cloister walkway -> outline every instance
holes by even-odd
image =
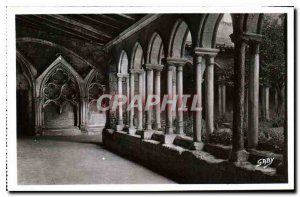
[[[141,184],[155,184],[174,183],[173,181],[145,168],[144,167],[112,153],[105,149],[101,145],[101,135],[81,136],[55,137],[25,138],[18,139],[18,184],[66,184]]]

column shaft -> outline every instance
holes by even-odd
[[[154,126],[156,130],[160,130],[161,128],[161,107],[160,109],[161,101],[160,102],[161,94],[161,72],[160,70],[156,70],[155,73],[155,92],[154,94],[158,96],[159,100],[159,102],[156,106],[155,104],[155,124]]]
[[[244,133],[243,129],[244,125],[244,102],[245,80],[245,54],[246,44],[242,36],[244,35],[239,32],[231,35],[231,39],[232,38],[235,45],[234,52],[234,92],[233,111],[233,115],[232,138],[232,148],[231,152],[229,156],[229,160],[235,162],[247,161],[249,154],[245,151],[244,146]]]
[[[201,133],[202,127],[202,56],[198,55],[195,55],[193,64],[194,62],[195,76],[195,91],[194,98],[192,99],[196,99],[197,96],[196,107],[199,110],[194,111],[194,116],[193,125],[194,123],[193,130],[193,138],[195,142],[200,142],[202,141],[201,137],[202,131]]]
[[[227,85],[223,84],[222,89],[222,115],[223,117],[226,113],[226,86]]]
[[[223,115],[223,94],[222,95],[223,91],[222,84],[219,84],[218,87],[218,109],[219,117],[222,117]]]
[[[138,110],[138,123],[137,128],[138,130],[142,130],[143,128],[143,112],[141,108],[142,108],[142,105],[140,109],[139,107]],[[142,99],[142,104],[143,102],[143,73],[139,73],[139,94]]]
[[[126,125],[129,125],[129,122],[130,112],[131,111],[127,110],[128,109],[130,94],[130,81],[129,77],[126,77],[126,94],[127,100],[126,109],[126,115],[127,113],[126,118]]]
[[[177,80],[176,72],[176,68],[177,67],[173,66],[172,81],[172,92],[173,96],[171,97],[176,98],[177,90],[176,82]],[[172,121],[174,122],[176,119],[176,112],[178,111],[174,110],[172,112]]]
[[[206,132],[209,134],[213,132],[214,128],[214,66],[213,68],[214,61],[214,57],[208,57],[206,70],[205,73],[205,106],[206,114],[205,112],[206,118]]]
[[[183,127],[183,111],[179,108],[183,108],[182,104],[183,88],[183,70],[182,66],[184,65],[178,65],[177,68],[177,94],[178,98],[177,107],[177,134],[184,134]]]
[[[266,87],[266,91],[265,89],[266,93],[265,92],[266,96],[266,101],[265,99],[266,105],[266,119],[269,120],[270,119],[269,106],[269,87]]]
[[[173,69],[174,71],[173,67],[175,66],[171,65],[166,65],[168,66],[167,75],[167,88],[168,100],[172,100],[173,98]],[[169,103],[167,105],[167,109],[166,126],[166,133],[169,134],[173,134],[173,112],[172,105],[173,104]]]
[[[248,148],[256,148],[258,143],[258,134],[259,112],[259,45],[256,43],[252,43],[254,44],[250,44],[250,57],[249,78],[249,96],[248,113],[249,111],[248,120]]]
[[[123,83],[122,82],[122,77],[118,77],[118,96],[119,96],[118,100],[119,104],[121,102],[121,98],[119,97],[121,97],[123,93],[122,88]],[[123,109],[122,105],[119,105],[118,108],[118,125],[122,126],[123,124]]]
[[[134,97],[134,85],[135,87],[134,78],[134,73],[131,73],[130,76],[130,91],[129,104],[130,104]],[[134,110],[133,106],[130,110],[129,125],[130,129],[134,129]]]
[[[151,96],[152,98],[153,92],[153,69],[148,69],[146,70],[147,74],[147,98],[148,100]],[[146,115],[147,113],[146,120],[146,129],[148,130],[152,130],[152,109],[148,109]]]

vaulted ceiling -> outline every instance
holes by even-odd
[[[38,30],[45,31],[51,34],[57,34],[75,38],[83,41],[88,42],[94,43],[98,45],[104,45],[113,39],[126,29],[141,19],[146,14],[75,14],[63,14],[50,15],[45,14],[41,15],[16,15],[16,26],[26,26]]]

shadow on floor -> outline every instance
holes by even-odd
[[[26,139],[38,141],[52,141],[71,142],[76,143],[93,144],[98,145],[102,147],[103,147],[102,142],[102,135],[98,134],[96,135],[85,135],[67,136],[42,136],[38,137],[32,136],[26,136],[18,137],[18,141],[20,139]]]

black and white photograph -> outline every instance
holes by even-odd
[[[295,172],[295,114],[294,15],[294,7],[198,7],[80,7],[45,7],[7,6],[6,21],[7,58],[6,69],[6,154],[7,191],[169,191],[294,190]]]

